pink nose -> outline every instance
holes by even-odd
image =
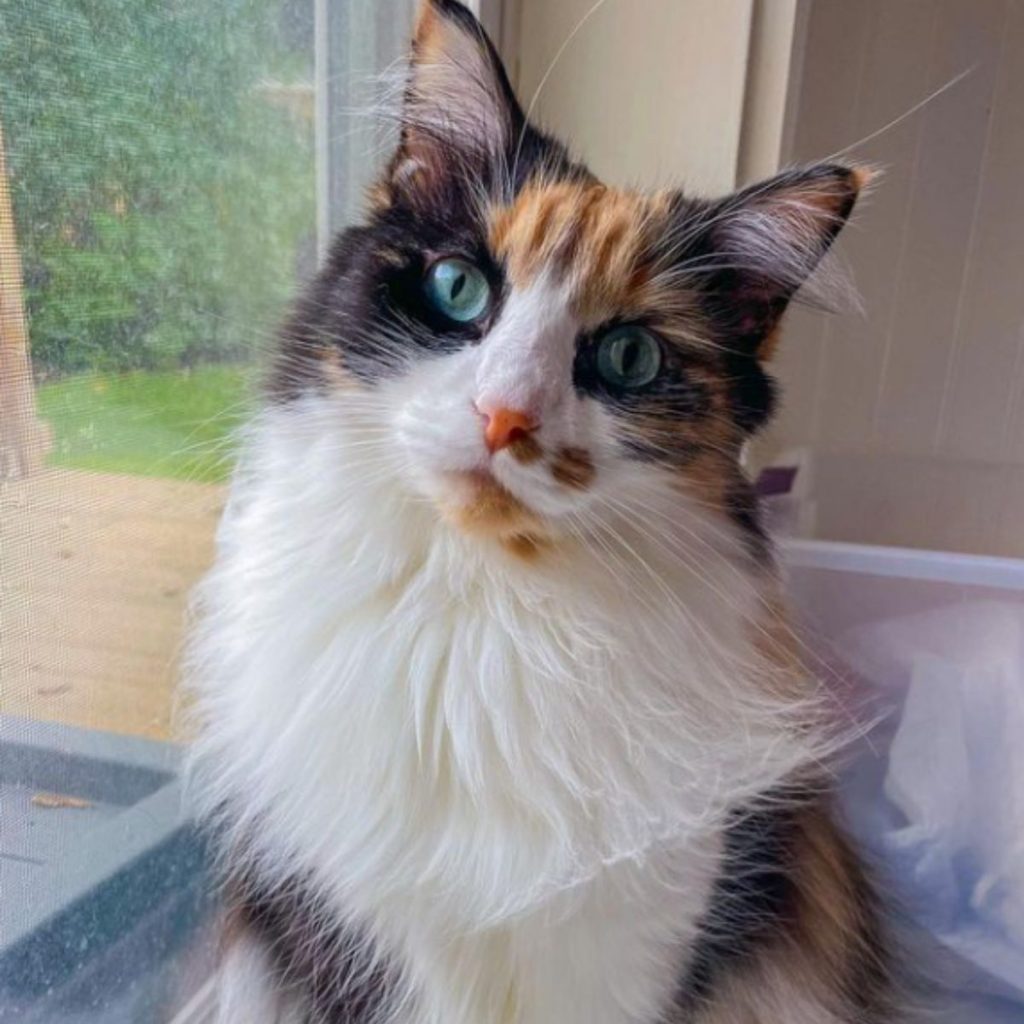
[[[536,428],[537,424],[528,414],[517,410],[500,407],[489,412],[480,411],[486,420],[484,435],[488,450],[493,454],[524,438]]]

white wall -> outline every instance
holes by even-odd
[[[524,102],[528,104],[547,75],[534,110],[541,122],[569,140],[600,177],[618,184],[686,184],[695,192],[714,194],[730,190],[736,179],[753,0],[608,0],[594,11],[594,0],[520,0],[518,87]]]
[[[768,177],[778,170],[791,143],[788,130],[793,121],[792,103],[798,90],[790,88],[801,79],[803,48],[810,4],[798,0],[754,0],[751,27],[751,37],[738,161],[738,181],[745,184]]]
[[[825,499],[820,533],[835,538],[1024,555],[1024,0],[812,0],[801,76],[798,82],[791,159],[816,160],[846,147],[889,123],[960,72],[973,67],[972,75],[908,120],[854,151],[858,157],[881,164],[886,174],[841,243],[864,297],[865,316],[826,317],[799,312],[792,320],[778,364],[788,397],[771,446],[809,445],[826,456],[821,489]]]

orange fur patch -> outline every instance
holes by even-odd
[[[508,447],[509,454],[522,465],[530,465],[540,460],[543,456],[543,448],[532,434],[524,434],[515,438]]]
[[[758,358],[765,362],[771,360],[777,349],[781,339],[782,330],[781,323],[777,323],[761,342],[758,348],[757,353]]]
[[[446,56],[444,26],[443,20],[433,3],[428,0],[423,0],[420,5],[416,20],[413,38],[413,49],[417,60],[427,62],[437,62],[443,60]]]
[[[560,450],[552,464],[551,471],[552,475],[557,482],[571,489],[584,490],[592,483],[597,471],[587,450],[575,447],[567,447]]]
[[[326,346],[318,350],[324,380],[332,388],[338,391],[350,391],[358,388],[359,384],[343,364],[339,350],[333,346]]]
[[[544,535],[543,525],[534,513],[489,475],[481,475],[454,480],[456,496],[441,508],[445,518],[465,532],[489,536],[505,541],[525,537],[539,537]]]
[[[865,165],[857,165],[851,169],[851,176],[854,186],[859,193],[870,187],[877,177],[877,173],[875,169]]]
[[[534,535],[528,534],[519,534],[502,539],[502,544],[506,551],[521,559],[530,560],[537,558],[547,545],[547,541]]]
[[[800,640],[792,625],[788,611],[779,593],[773,590],[765,594],[763,600],[763,613],[756,622],[752,623],[754,647],[764,656],[766,662],[772,669],[764,675],[764,686],[770,689],[777,695],[795,701],[803,701],[813,698],[818,682],[805,660]]]
[[[652,232],[663,226],[669,203],[666,194],[647,196],[586,181],[550,182],[539,180],[524,187],[511,205],[493,209],[489,237],[493,253],[503,262],[512,285],[523,289],[549,268],[573,282],[575,312],[584,323],[598,324],[615,315],[654,311],[658,304],[651,253]]]

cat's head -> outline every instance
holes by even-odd
[[[454,528],[499,539],[524,552],[581,529],[599,509],[670,511],[682,498],[738,524],[755,542],[758,534],[750,492],[738,465],[743,442],[770,417],[775,392],[766,368],[787,303],[819,262],[850,213],[867,174],[833,163],[792,171],[723,199],[709,202],[669,190],[647,194],[604,186],[558,143],[528,124],[495,51],[471,13],[455,0],[425,0],[418,22],[397,150],[373,192],[367,222],[342,234],[286,332],[273,384],[283,402],[311,391],[334,400],[355,418],[373,410],[366,444],[388,447],[393,484],[430,501]]]

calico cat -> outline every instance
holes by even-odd
[[[228,907],[220,979],[220,1024],[871,1024],[889,1018],[889,962],[870,882],[831,818],[823,761],[837,738],[788,626],[771,548],[739,460],[744,443],[771,415],[775,390],[766,369],[784,310],[850,215],[868,173],[836,163],[795,170],[719,201],[608,188],[526,119],[483,29],[456,0],[426,0],[418,19],[397,151],[371,195],[365,222],[342,234],[281,336],[262,411],[250,428],[222,526],[216,565],[200,590],[189,672],[200,718],[193,787],[220,841]]]

